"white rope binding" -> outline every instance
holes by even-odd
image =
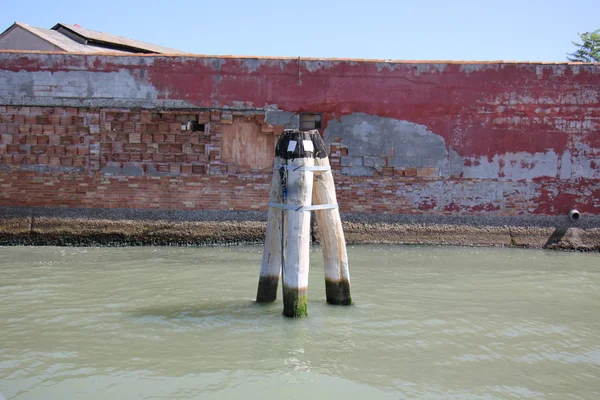
[[[331,166],[298,166],[283,164],[276,164],[274,167],[275,170],[280,170],[278,169],[284,168],[285,170],[294,171],[327,171],[331,170]]]
[[[338,203],[330,204],[315,205],[305,206],[301,206],[268,202],[268,206],[284,210],[297,211],[309,211],[325,209],[333,209],[338,208]]]

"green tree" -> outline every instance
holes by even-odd
[[[578,50],[572,53],[568,53],[567,58],[569,61],[576,62],[600,62],[600,28],[592,32],[587,32],[582,34],[578,34],[582,42],[583,43],[571,42],[578,47]]]

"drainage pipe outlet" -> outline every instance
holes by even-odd
[[[581,217],[579,210],[573,209],[569,211],[568,215],[570,220],[573,221],[578,221]]]

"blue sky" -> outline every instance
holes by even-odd
[[[565,61],[567,52],[573,51],[572,41],[578,38],[577,33],[600,29],[600,0],[506,0],[498,1],[474,0],[416,0],[411,2],[400,0],[339,0],[257,1],[223,0],[208,1],[198,0],[147,1],[135,0],[104,0],[100,2],[87,2],[64,0],[0,0],[0,32],[16,21],[50,29],[57,22],[68,23],[200,54],[323,57],[420,60],[474,60]]]

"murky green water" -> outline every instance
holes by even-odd
[[[291,321],[281,316],[281,302],[261,307],[253,303],[262,247],[210,248],[0,248],[0,398],[13,399],[284,399],[288,398],[317,399],[593,399],[600,398],[600,255],[500,249],[433,247],[360,246],[349,249],[355,306],[347,307],[328,306],[324,301],[324,286],[320,248],[314,248],[309,293],[309,318]]]

